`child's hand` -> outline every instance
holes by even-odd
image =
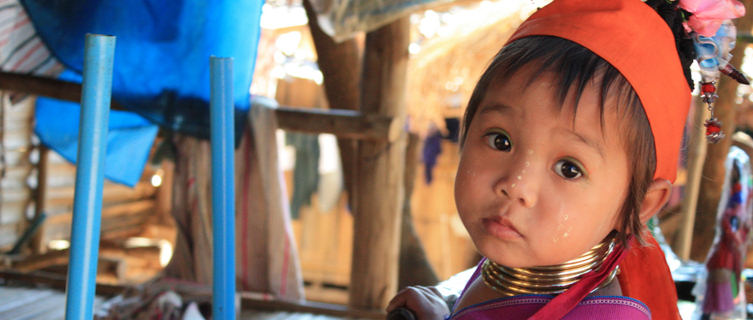
[[[413,286],[409,286],[398,293],[389,303],[386,309],[389,312],[400,307],[405,307],[411,310],[416,316],[418,320],[423,320],[444,319],[445,315],[449,315],[450,311],[442,296],[435,287]]]

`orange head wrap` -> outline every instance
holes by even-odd
[[[620,72],[632,86],[641,102],[650,124],[654,138],[656,153],[656,169],[654,177],[668,180],[674,182],[684,126],[691,100],[690,89],[686,81],[675,45],[674,37],[668,25],[653,9],[639,0],[554,0],[552,3],[540,9],[525,21],[511,37],[508,43],[524,37],[541,35],[554,36],[572,41],[590,50],[608,62]]]

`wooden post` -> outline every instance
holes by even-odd
[[[24,74],[5,72],[0,72],[0,90],[4,90],[54,98],[67,101],[77,102],[81,102],[81,84],[72,82]],[[110,109],[121,110],[125,109],[115,102],[111,102]]]
[[[317,53],[317,62],[322,73],[325,92],[330,108],[348,109],[355,110],[359,109],[359,88],[360,54],[357,40],[351,39],[337,43],[322,30],[318,23],[316,15],[310,0],[303,1],[309,22],[309,26]],[[349,203],[354,207],[353,195],[355,166],[357,166],[356,157],[357,144],[356,140],[338,137],[338,143],[344,175],[345,188],[348,193]]]
[[[356,171],[355,190],[354,242],[351,274],[350,305],[357,308],[370,309],[383,308],[396,291],[399,243],[399,229],[404,198],[403,177],[404,173],[406,136],[404,132],[394,141],[358,141],[358,166]],[[406,74],[408,61],[409,27],[408,17],[404,17],[367,34],[366,38],[361,87],[361,110],[364,115],[372,114],[396,118],[404,121],[406,112],[405,93]]]
[[[427,257],[423,246],[419,237],[414,228],[412,219],[411,198],[420,160],[421,152],[421,139],[416,133],[409,133],[407,141],[406,152],[406,156],[404,176],[405,196],[402,213],[398,282],[398,290],[411,285],[417,285],[430,286],[435,285],[440,281]]]
[[[695,220],[690,258],[697,261],[704,261],[714,237],[715,231],[717,206],[720,198],[726,169],[724,165],[731,142],[731,138],[736,124],[735,109],[736,90],[738,85],[736,81],[722,75],[718,88],[719,98],[715,104],[715,116],[723,123],[723,131],[726,137],[717,143],[708,145],[707,153],[703,169],[697,210],[695,214]],[[749,14],[735,21],[738,30],[744,33],[750,32],[753,22],[753,16]],[[740,44],[732,51],[733,57],[730,62],[734,66],[740,67],[744,54],[744,50],[747,46]],[[747,8],[753,6],[753,0],[741,0]]]

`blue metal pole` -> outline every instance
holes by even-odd
[[[67,283],[66,320],[92,319],[100,231],[103,176],[111,91],[113,58],[115,45],[115,37],[99,35],[86,34],[85,49],[78,151],[72,225],[71,245]]]
[[[210,99],[210,110],[212,165],[212,211],[213,233],[213,309],[212,318],[217,319],[235,319],[235,235],[234,228],[235,224],[234,189],[234,118],[232,58],[210,57],[210,80],[211,84]]]

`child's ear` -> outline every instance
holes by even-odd
[[[640,208],[639,217],[642,224],[644,224],[664,206],[669,199],[671,192],[671,183],[665,179],[657,179],[652,182],[648,188]]]

